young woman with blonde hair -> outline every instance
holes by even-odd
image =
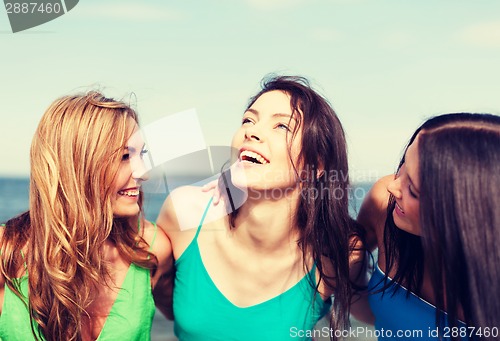
[[[165,235],[143,217],[140,186],[145,177],[142,156],[146,151],[137,126],[138,118],[134,110],[124,103],[107,98],[95,91],[84,95],[67,96],[57,100],[47,109],[38,126],[31,145],[31,163],[29,211],[8,221],[1,229],[0,290],[0,338],[7,340],[148,340],[155,308],[152,292],[167,283],[170,265],[170,244]],[[164,312],[164,290],[156,290],[155,299]]]

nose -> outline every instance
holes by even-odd
[[[131,159],[131,163],[132,177],[133,178],[139,183],[143,181],[147,181],[149,178],[148,170],[145,165],[144,161],[142,157],[136,156]]]
[[[245,138],[250,140],[261,141],[262,139],[261,135],[258,129],[255,124],[246,128],[245,133]]]
[[[396,198],[401,198],[401,180],[399,176],[397,174],[394,179],[389,183],[387,188],[388,192],[394,196]]]

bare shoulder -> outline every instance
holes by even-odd
[[[189,230],[198,227],[201,217],[211,198],[211,194],[203,192],[200,187],[192,186],[185,186],[176,189],[168,195],[162,206],[156,222],[169,237],[174,232]]]
[[[175,259],[179,257],[187,247],[194,237],[204,214],[210,217],[204,221],[214,220],[211,217],[222,216],[222,213],[216,213],[221,211],[222,207],[214,206],[210,204],[212,195],[211,193],[202,192],[201,187],[191,186],[185,186],[174,190],[166,199],[161,209],[156,222],[158,226],[168,237],[171,241]]]
[[[361,206],[357,219],[357,221],[361,226],[365,228],[366,234],[367,248],[371,250],[381,245],[383,238],[383,234],[384,226],[387,214],[387,207],[389,198],[389,194],[387,188],[390,182],[394,179],[394,175],[388,175],[378,180],[366,195]]]
[[[389,193],[387,189],[390,182],[394,180],[394,174],[389,175],[385,176],[376,181],[365,197],[362,206],[370,206],[375,205],[380,208],[380,207],[385,208],[387,207],[387,202],[389,198]]]

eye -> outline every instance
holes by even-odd
[[[140,156],[142,158],[143,158],[145,154],[146,155],[149,151],[150,150],[144,149],[142,151],[141,149]]]
[[[291,131],[290,128],[287,124],[280,123],[276,125],[276,128],[285,130],[290,132]]]
[[[246,117],[245,116],[242,120],[242,125],[248,124],[250,123],[254,123],[250,118]]]
[[[128,161],[130,158],[130,153],[126,153],[122,155],[122,161]]]
[[[412,185],[408,186],[409,192],[412,197],[416,199],[418,199],[418,197],[416,193],[412,190],[411,186]]]

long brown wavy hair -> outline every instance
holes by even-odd
[[[32,141],[30,156],[31,165],[29,211],[7,222],[0,245],[2,258],[0,269],[10,289],[24,301],[29,309],[33,332],[36,339],[61,340],[82,340],[83,320],[88,316],[87,309],[94,299],[94,294],[103,283],[110,285],[109,269],[104,258],[102,246],[106,240],[113,242],[119,252],[126,260],[154,270],[157,259],[147,251],[146,243],[138,234],[137,226],[139,217],[129,219],[113,217],[111,198],[114,194],[112,187],[128,137],[129,117],[138,122],[136,112],[124,103],[108,98],[97,92],[91,92],[87,94],[62,97],[54,102],[43,115]],[[29,293],[27,299],[21,294],[18,276],[24,271],[25,261],[29,275]],[[25,256],[21,252],[22,248],[26,250]]]

